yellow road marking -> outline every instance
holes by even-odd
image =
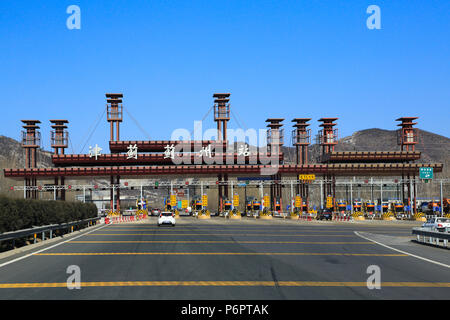
[[[310,234],[247,234],[249,233],[239,234],[235,233],[229,234],[223,234],[201,233],[146,233],[93,233],[89,235],[98,236],[103,236],[107,235],[112,236],[137,235],[150,235],[155,236],[166,235],[173,236],[171,235],[194,236],[271,236],[275,237],[286,236],[292,237],[290,236],[318,236],[322,237],[324,236],[347,237],[355,237],[355,234],[343,235],[326,235],[320,234],[322,235],[316,234],[318,235]]]
[[[80,287],[113,287],[136,286],[245,286],[249,287],[264,286],[273,287],[277,286],[290,287],[367,287],[367,282],[334,282],[312,281],[280,281],[276,282],[272,281],[117,281],[113,282],[80,282]],[[450,288],[450,282],[382,282],[380,287],[405,287],[438,288]],[[0,289],[25,288],[67,288],[67,282],[58,282],[56,283],[0,283]]]
[[[409,255],[403,254],[381,254],[359,253],[316,253],[294,252],[81,252],[67,253],[61,252],[63,253],[39,253],[34,256],[89,256],[112,255],[247,255],[251,256],[260,255],[280,255],[307,256],[309,255],[314,256],[326,256],[330,255],[343,256],[371,256],[378,257],[382,256],[391,257],[406,257]]]
[[[179,240],[181,241],[175,240],[171,241],[167,240],[168,241],[162,240],[160,241],[156,240],[152,240],[144,241],[146,240],[138,241],[132,241],[134,240],[126,241],[117,240],[105,241],[100,241],[102,240],[96,241],[95,240],[89,241],[90,240],[83,241],[70,241],[67,243],[85,243],[83,244],[90,243],[179,243],[194,244],[215,243],[219,243],[223,244],[234,243],[257,244],[361,244],[374,245],[374,242],[312,242],[290,241],[187,241]]]
[[[212,227],[209,231],[221,232],[238,231],[246,232],[251,231],[267,231],[276,232],[280,231],[297,232],[295,231],[304,232],[317,232],[344,233],[353,232],[353,230],[312,230],[290,229],[268,229],[270,230],[262,229],[244,229],[230,228],[226,228],[226,230],[215,230],[214,231]],[[130,229],[114,228],[110,228],[107,230],[111,232],[118,231],[123,231],[121,232],[128,231],[151,231],[160,230],[160,227],[153,228],[140,228]],[[173,232],[178,232],[186,230],[187,231],[206,231],[204,230],[199,230],[196,228],[186,228],[182,227],[181,226],[182,230],[178,229],[172,229]],[[377,232],[388,233],[394,233],[392,234],[401,233],[410,234],[410,231],[391,231],[377,230]]]

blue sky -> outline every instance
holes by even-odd
[[[44,149],[49,149],[50,129],[49,119],[68,119],[72,145],[75,152],[87,153],[89,145],[98,144],[105,149],[109,138],[109,127],[104,117],[89,141],[90,128],[105,109],[105,92],[123,92],[124,107],[145,129],[152,139],[168,139],[175,128],[192,130],[194,120],[201,120],[212,105],[214,92],[230,92],[233,112],[245,128],[264,128],[269,117],[284,118],[286,138],[289,142],[293,117],[311,117],[313,135],[318,131],[318,119],[322,117],[337,117],[340,138],[366,128],[396,129],[396,118],[402,116],[418,116],[419,128],[450,137],[450,1],[382,1],[378,0],[362,1],[234,1],[58,1],[0,1],[0,85],[2,96],[2,117],[0,134],[19,139],[22,119],[40,119]],[[121,139],[145,139],[145,135],[125,112],[121,130]],[[370,30],[366,27],[367,7],[373,4],[381,8],[381,30]],[[66,7],[75,4],[81,8],[81,30],[68,30]],[[215,127],[210,113],[203,123],[203,128]],[[236,129],[239,123],[232,118],[229,126]]]

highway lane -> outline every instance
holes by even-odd
[[[151,218],[147,223],[110,225],[19,261],[0,267],[0,299],[352,299],[445,299],[450,291],[450,269],[399,253],[364,239],[355,234],[355,230],[406,242],[411,238],[411,228],[407,223],[394,226],[340,223],[312,223],[277,219],[272,221],[245,219],[241,221],[231,221],[216,217],[206,221],[183,216],[176,227],[157,227],[155,218]],[[81,273],[81,290],[67,290],[66,282],[69,275],[65,272],[69,265],[79,266]],[[380,266],[382,286],[381,290],[367,288],[367,267],[372,265]],[[420,247],[421,252],[428,252],[428,248]]]

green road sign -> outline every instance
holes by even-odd
[[[431,167],[421,167],[419,170],[419,175],[420,179],[433,179],[433,168]]]

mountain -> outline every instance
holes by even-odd
[[[19,185],[24,183],[12,179],[4,178],[3,173],[4,168],[25,168],[25,150],[21,147],[21,143],[11,138],[3,136],[0,136],[0,170],[2,171],[0,175],[0,194],[11,195],[8,192],[10,187],[14,185]],[[52,167],[53,165],[51,161],[51,153],[40,149],[38,149],[37,154],[37,163],[38,167]]]
[[[397,130],[384,130],[375,128],[355,132],[351,135],[340,139],[334,151],[399,151],[400,147],[397,143]],[[417,162],[422,163],[431,162],[444,164],[443,177],[450,177],[450,139],[446,137],[423,130],[418,129],[419,140],[415,150],[421,152],[421,159]],[[308,149],[309,157],[309,163],[318,163],[318,159],[321,151],[320,146],[316,144],[311,144]],[[295,163],[295,147],[283,147],[286,163]]]

